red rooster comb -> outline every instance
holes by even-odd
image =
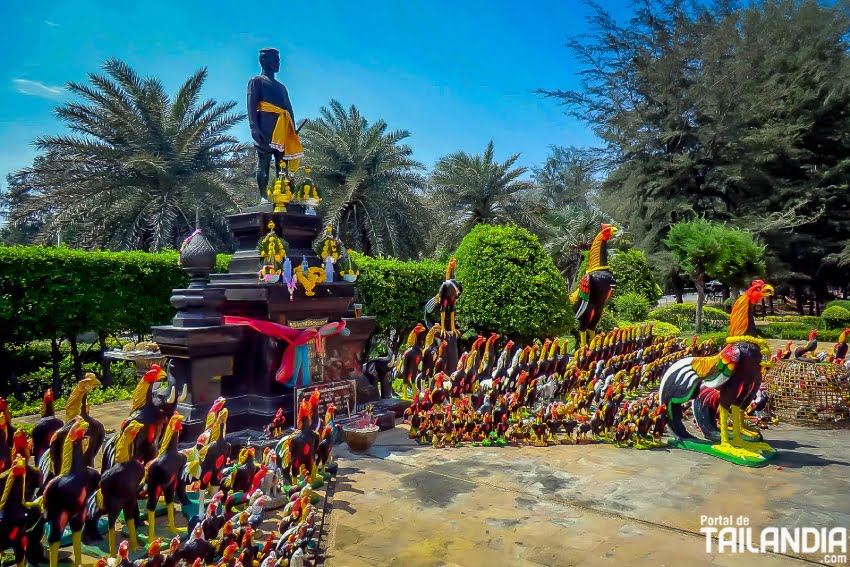
[[[304,419],[310,419],[312,415],[312,409],[313,407],[310,401],[305,399],[300,403],[297,419],[297,427],[300,428],[302,427]]]
[[[151,383],[156,382],[163,379],[167,376],[166,372],[162,370],[160,366],[156,364],[152,364],[149,371],[144,374],[143,378],[146,382]]]
[[[17,429],[13,436],[13,447],[16,452],[26,458],[30,457],[29,456],[29,447],[27,435],[25,431],[21,429]]]

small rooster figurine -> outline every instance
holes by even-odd
[[[293,484],[297,483],[297,478],[303,466],[312,476],[315,466],[316,452],[319,436],[313,428],[312,423],[312,418],[318,405],[320,395],[318,391],[314,391],[309,399],[303,400],[300,405],[297,420],[297,432],[283,439],[278,445],[278,452],[281,457],[282,467],[289,472]]]
[[[62,534],[68,524],[71,528],[75,566],[81,564],[81,535],[86,515],[86,497],[96,490],[100,482],[100,474],[94,469],[86,465],[82,444],[88,425],[82,416],[78,416],[71,422],[71,426],[63,440],[61,464],[57,475],[47,483],[43,495],[45,514],[50,530],[48,538],[50,567],[57,567],[59,547]]]
[[[455,323],[456,304],[459,297],[462,292],[462,284],[455,279],[456,259],[452,258],[449,263],[446,270],[445,280],[441,285],[437,296],[433,298],[426,304],[425,309],[426,316],[438,309],[441,316],[440,328],[455,336],[460,335]],[[447,327],[447,315],[449,320]]]
[[[818,329],[812,329],[808,337],[808,343],[804,346],[797,347],[794,352],[795,359],[807,362],[815,362],[814,355],[818,345],[817,337]]]
[[[124,521],[129,533],[129,544],[134,553],[138,546],[135,522],[138,512],[138,491],[145,473],[145,468],[134,456],[135,439],[143,425],[133,420],[117,435],[115,465],[102,474],[100,486],[89,498],[88,504],[87,533],[97,533],[97,522],[100,516],[105,513],[108,520],[108,540],[110,555],[116,555],[116,539],[115,526],[119,513],[123,513]]]
[[[86,428],[94,431],[85,433],[89,438],[89,446],[84,453],[88,466],[92,466],[95,454],[102,444],[105,436],[105,431],[101,423],[88,415],[87,394],[101,384],[94,374],[88,372],[83,379],[77,383],[68,398],[66,406],[66,423],[50,438],[48,450],[43,452],[38,464],[46,483],[55,476],[56,476],[62,465],[64,441],[68,433],[74,425],[76,416],[86,422]]]
[[[600,232],[596,236],[592,243],[589,255],[587,271],[581,279],[577,288],[570,297],[577,322],[580,340],[576,351],[583,350],[596,335],[596,328],[613,293],[616,282],[607,262],[607,241],[617,233],[618,229],[610,224],[602,224]]]
[[[28,538],[33,536],[28,532],[39,520],[41,516],[41,509],[38,504],[28,501],[26,495],[27,475],[31,473],[26,463],[24,456],[19,455],[14,458],[10,468],[0,475],[0,550],[11,549],[14,554],[17,567],[23,567],[26,561],[35,564],[39,564],[41,551],[40,537],[34,542],[28,542]],[[33,553],[38,550],[38,555]]]
[[[64,425],[63,421],[55,416],[54,405],[54,398],[52,389],[47,389],[43,395],[41,418],[37,424],[33,427],[32,434],[32,451],[36,464],[44,453],[48,450],[52,436]]]
[[[183,502],[185,495],[185,486],[182,482],[181,474],[186,462],[186,456],[178,451],[179,433],[182,429],[183,416],[179,414],[174,414],[165,429],[157,457],[147,465],[147,481],[146,485],[149,540],[153,541],[156,537],[155,532],[155,512],[157,503],[161,495],[165,499],[168,519],[168,528],[171,533],[177,533],[174,517],[174,499],[176,494]]]
[[[255,451],[254,447],[244,447],[240,452],[238,456],[237,462],[224,471],[220,487],[226,497],[229,492],[248,493],[252,490],[254,478],[257,472],[257,466],[254,459]]]
[[[395,374],[395,378],[400,378],[403,382],[403,388],[402,397],[407,398],[411,395],[411,392],[414,387],[413,381],[419,372],[419,366],[423,356],[422,347],[423,346],[420,337],[425,330],[425,326],[418,322],[409,335],[407,342],[407,347],[397,365]]]
[[[842,364],[845,359],[846,359],[848,351],[848,334],[850,334],[850,329],[846,329],[839,335],[838,342],[834,346],[832,354],[833,360],[838,364]]]

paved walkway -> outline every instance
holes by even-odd
[[[742,468],[705,455],[676,450],[641,451],[605,445],[562,446],[546,448],[489,448],[435,449],[410,442],[403,427],[382,434],[367,456],[351,455],[344,446],[338,447],[339,478],[331,521],[328,565],[343,567],[397,565],[406,567],[531,565],[728,566],[804,565],[807,561],[778,555],[723,555],[705,552],[705,537],[699,533],[701,515],[747,515],[753,527],[850,527],[850,431],[821,431],[785,426],[766,432],[766,437],[782,453],[773,464],[761,469]],[[808,561],[820,562],[821,557],[809,556]]]

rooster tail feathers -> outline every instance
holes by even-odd
[[[437,295],[432,298],[426,303],[425,308],[425,312],[430,314],[434,312],[439,302],[439,296]]]
[[[693,357],[686,357],[671,365],[664,374],[659,389],[659,402],[668,406],[668,425],[673,433],[680,439],[692,437],[686,430],[682,421],[681,405],[692,399],[697,388],[702,380],[692,366]]]
[[[46,479],[49,475],[51,471],[52,467],[51,454],[51,450],[46,450],[42,455],[38,463],[38,467],[42,473],[42,477]]]
[[[103,508],[103,497],[100,489],[98,489],[89,496],[87,500],[87,516],[91,519],[97,519],[102,514]]]

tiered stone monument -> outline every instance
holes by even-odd
[[[362,364],[366,343],[376,324],[372,317],[355,317],[352,307],[356,296],[355,284],[337,274],[323,278],[325,264],[313,249],[313,242],[325,226],[310,204],[280,203],[274,194],[273,203],[263,203],[228,217],[231,231],[238,245],[226,273],[210,275],[214,268],[216,252],[198,229],[186,241],[181,251],[181,264],[192,278],[188,289],[173,291],[172,304],[179,310],[171,325],[153,328],[153,335],[163,355],[169,357],[169,381],[188,385],[188,398],[177,407],[184,418],[185,439],[202,432],[206,414],[214,400],[220,396],[227,398],[229,431],[252,430],[258,433],[269,424],[279,408],[284,410],[287,425],[292,425],[296,398],[305,391],[324,389],[323,402],[334,401],[339,418],[355,411],[356,382],[364,383]],[[277,50],[264,49],[259,56],[263,72],[248,83],[248,117],[258,156],[258,186],[262,195],[269,182],[269,167],[274,164],[278,180],[287,181],[290,173],[280,167],[300,158],[300,142],[292,120],[292,112],[287,91],[273,76],[280,69]],[[292,276],[290,286],[282,279],[270,283],[259,277],[261,258],[258,243],[268,232],[272,222],[276,234],[286,241]],[[297,376],[284,363],[285,355],[292,362],[294,352],[300,365]],[[330,328],[331,335],[316,339],[316,330]]]
[[[319,328],[329,323],[344,322],[342,331],[326,338],[320,352],[312,341],[306,345],[309,353],[309,384],[297,384],[302,388],[338,386],[343,381],[363,380],[362,364],[365,345],[375,326],[374,317],[355,317],[352,305],[356,296],[355,283],[343,281],[317,281],[310,291],[298,284],[291,295],[285,282],[268,283],[258,280],[258,271],[261,261],[257,246],[271,220],[277,233],[289,243],[289,257],[296,270],[301,270],[304,260],[309,267],[322,267],[322,262],[310,245],[323,228],[320,216],[305,215],[300,205],[290,205],[288,212],[274,213],[270,204],[229,216],[231,230],[238,243],[226,273],[209,275],[215,267],[215,252],[201,232],[196,232],[181,251],[182,266],[193,276],[189,289],[173,291],[172,304],[179,310],[171,325],[153,328],[153,333],[162,353],[169,358],[168,372],[178,385],[188,384],[188,398],[177,408],[185,417],[184,428],[192,432],[201,432],[207,411],[216,397],[225,396],[230,414],[228,425],[230,432],[246,429],[260,430],[271,421],[279,407],[284,409],[288,424],[292,424],[296,389],[276,379],[285,349],[295,347],[245,325],[223,324],[226,315],[271,322],[301,331]],[[353,394],[348,408],[336,406],[340,417],[355,411]]]

